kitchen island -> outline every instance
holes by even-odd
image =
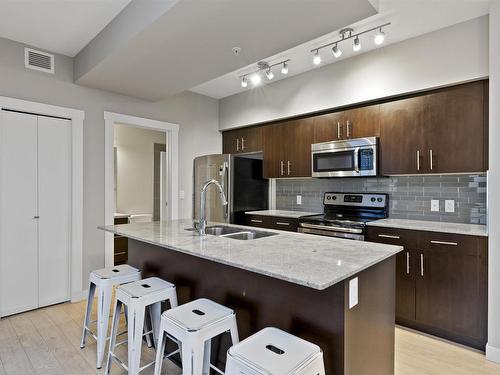
[[[394,373],[395,271],[395,256],[402,247],[271,230],[265,230],[275,235],[249,240],[244,240],[212,235],[201,237],[194,231],[190,219],[176,221],[129,224],[103,227],[103,229],[129,238],[129,264],[142,270],[143,277],[157,276],[176,284],[179,303],[185,303],[197,298],[206,297],[234,309],[236,313],[241,339],[248,336],[267,326],[277,327],[317,344],[323,351],[327,375],[356,374],[386,375]],[[223,364],[228,346],[228,338],[221,338],[212,353],[214,361]],[[256,228],[229,226],[246,231]]]

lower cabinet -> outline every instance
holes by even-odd
[[[257,227],[267,228],[287,231],[291,231],[296,232],[298,228],[298,219],[272,216],[262,215],[247,215],[247,225]]]
[[[115,234],[114,237],[114,265],[126,264],[128,260],[128,238]],[[129,220],[127,217],[114,218],[114,225],[124,224],[128,224]]]
[[[396,276],[396,323],[483,350],[487,339],[487,238],[483,237],[376,227],[369,227],[367,231],[367,241],[377,242],[403,246],[405,250],[397,255]]]

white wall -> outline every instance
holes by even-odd
[[[179,189],[185,190],[187,198],[179,201],[179,216],[184,217],[191,217],[192,161],[195,156],[221,151],[221,137],[218,131],[218,101],[204,96],[187,92],[175,96],[166,101],[154,103],[134,98],[79,86],[73,83],[73,60],[67,57],[56,55],[55,66],[56,76],[24,69],[24,45],[0,38],[0,95],[51,104],[81,109],[85,111],[84,133],[84,215],[83,242],[84,260],[84,281],[86,285],[89,271],[102,267],[104,263],[104,233],[95,227],[104,223],[104,125],[103,112],[107,111],[160,120],[180,124],[179,139]]]
[[[500,185],[500,149],[498,145],[500,138],[500,26],[500,2],[492,2],[491,6],[490,21],[490,86],[489,141],[489,164],[488,189],[488,204],[489,246],[489,309],[488,342],[486,350],[487,358],[500,363],[500,197],[497,190]]]
[[[114,133],[114,145],[116,149],[116,161],[117,165],[116,172],[116,211],[120,213],[135,214],[153,214],[154,186],[154,143],[166,144],[166,133],[164,132],[132,127],[130,126],[115,124]]]
[[[370,100],[484,77],[488,76],[488,17],[486,16],[382,48],[283,80],[220,100],[220,128],[224,129],[258,123]],[[293,60],[289,66],[293,70]]]

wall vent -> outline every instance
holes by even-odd
[[[25,48],[25,68],[32,69],[48,73],[54,74],[54,55],[28,48]]]

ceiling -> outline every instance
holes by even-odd
[[[0,37],[9,39],[52,52],[73,57],[90,41],[131,1],[129,0],[5,0],[0,0]]]
[[[487,14],[489,10],[489,0],[378,0],[378,14],[372,16],[351,25],[356,30],[361,31],[391,21],[391,25],[384,29],[386,36],[385,46],[391,44]],[[280,67],[276,68],[272,83],[317,68],[312,62],[311,49],[339,39],[338,29],[335,31],[277,54],[268,56],[265,60],[269,62],[275,62],[290,58],[289,75],[283,76],[280,72]],[[251,84],[246,88],[241,88],[239,76],[255,71],[256,66],[254,61],[253,64],[233,71],[190,89],[198,93],[220,99],[244,91],[253,89]],[[343,50],[342,56],[337,60],[333,55],[329,47],[321,51],[322,63],[319,67],[339,61],[376,48],[370,35],[361,37],[362,51],[357,53],[352,51],[352,41],[346,41],[338,46]],[[263,82],[267,81],[264,76]],[[434,51],[430,51],[430,56]]]
[[[191,88],[241,68],[249,64],[288,49],[339,28],[377,13],[368,0],[179,0],[162,15],[128,40],[125,46],[116,49],[110,44],[107,56],[77,75],[77,83],[88,86],[155,101]],[[242,53],[235,58],[231,49],[236,46],[242,47]],[[113,32],[110,27],[103,32]]]

